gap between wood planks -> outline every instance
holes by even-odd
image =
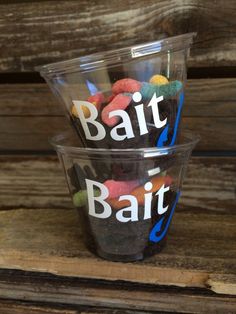
[[[236,76],[236,68],[235,66],[229,67],[231,66],[228,66],[224,67],[215,67],[193,68],[188,68],[187,78],[190,79],[201,79],[208,78],[206,79],[215,78],[235,78]],[[39,73],[35,72],[3,72],[1,73],[0,74],[0,84],[23,84],[44,83],[45,81],[40,75]]]

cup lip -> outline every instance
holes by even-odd
[[[169,37],[163,39],[130,46],[123,48],[115,49],[96,53],[62,61],[57,62],[35,67],[35,70],[40,72],[43,77],[50,77],[66,73],[81,72],[86,72],[102,68],[105,66],[118,64],[122,62],[122,58],[128,58],[133,59],[143,57],[148,55],[157,54],[163,53],[167,51],[174,51],[183,50],[190,47],[193,41],[193,37],[198,33],[192,32],[180,35]]]
[[[71,135],[70,131],[60,133],[49,138],[49,142],[54,148],[58,153],[70,155],[74,155],[83,156],[83,155],[96,156],[96,158],[103,158],[106,156],[114,156],[112,157],[120,156],[130,158],[131,156],[136,157],[144,156],[145,157],[150,157],[163,155],[167,155],[174,152],[189,151],[193,149],[195,145],[200,141],[200,135],[196,134],[189,130],[184,130],[182,134],[187,142],[182,143],[171,146],[167,146],[159,148],[157,147],[137,148],[117,149],[97,148],[93,148],[74,146],[62,144],[61,142],[69,139]]]

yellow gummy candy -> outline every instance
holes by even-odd
[[[78,117],[78,113],[76,108],[75,105],[73,105],[71,110],[71,114],[76,117]]]
[[[90,110],[85,106],[81,106],[82,111],[83,109],[84,117],[87,118],[90,116]],[[72,115],[78,118],[78,113],[76,108],[74,104],[71,110]],[[96,105],[94,102],[93,104],[96,106]]]
[[[168,79],[164,76],[157,74],[155,75],[154,75],[150,78],[149,82],[152,84],[157,85],[164,85],[169,83]]]

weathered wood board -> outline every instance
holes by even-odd
[[[191,159],[180,200],[176,210],[167,245],[161,254],[136,263],[112,263],[94,256],[84,246],[76,212],[72,206],[65,180],[56,156],[41,157],[36,155],[20,156],[0,155],[0,314],[19,314],[23,313],[38,314],[129,314],[177,312],[182,313],[236,313],[236,194],[236,157],[195,157]],[[53,0],[15,1],[2,0],[0,4],[0,69],[2,81],[16,73],[16,81],[22,82],[27,73],[35,71],[36,65],[62,60],[99,51],[122,47],[188,32],[198,32],[194,42],[188,64],[195,77],[209,77],[214,71],[216,79],[200,79],[188,80],[185,101],[183,124],[201,135],[202,139],[197,147],[198,151],[230,154],[236,151],[236,78],[222,78],[231,75],[236,67],[236,2],[232,0],[221,1],[185,0],[157,1],[153,0],[89,1],[57,1]],[[69,126],[62,109],[45,84],[22,84],[0,85],[0,153],[51,153],[52,149],[47,138]]]
[[[33,151],[52,150],[48,142],[48,137],[69,127],[69,123],[63,115],[64,113],[62,108],[56,101],[46,85],[40,84],[33,84],[23,85],[14,84],[0,86],[0,150],[5,151],[29,150]],[[235,133],[236,129],[236,79],[202,79],[200,80],[189,80],[187,85],[186,94],[186,102],[184,110],[184,114],[183,125],[201,135],[201,140],[196,149],[206,151],[231,151],[236,149]]]
[[[63,276],[88,278],[92,279],[117,280],[147,284],[187,287],[206,288],[219,293],[236,295],[236,231],[235,227],[236,215],[210,214],[207,211],[200,213],[189,210],[189,212],[177,212],[173,221],[167,244],[162,253],[140,262],[131,263],[109,262],[101,259],[88,252],[82,241],[82,235],[78,223],[77,213],[74,209],[22,209],[7,211],[0,211],[0,268],[15,269],[30,271],[44,272]],[[8,292],[4,292],[0,287],[0,295],[7,297]]]
[[[236,78],[219,78],[217,79],[187,79],[184,112],[184,116],[191,117],[236,117]],[[0,117],[9,116],[62,116],[64,112],[61,106],[46,84],[2,84],[0,87]]]
[[[18,156],[2,156],[0,159],[0,187],[1,191],[0,196],[0,209],[23,208],[71,208],[72,204],[64,176],[57,157]],[[179,208],[185,210],[194,209],[198,212],[208,210],[236,214],[236,197],[235,193],[236,181],[236,162],[234,157],[219,157],[215,158],[205,157],[192,157],[188,169],[186,178],[184,182],[183,190],[180,202]]]
[[[77,309],[74,309],[69,306],[65,306],[46,304],[37,304],[34,302],[30,302],[6,300],[1,300],[0,298],[0,314],[21,314],[25,313],[30,314],[83,314],[88,313],[86,314],[92,313],[91,309],[87,311],[82,309],[81,310]],[[95,309],[94,314],[96,314],[96,310]]]
[[[0,149],[2,152],[19,151],[44,151],[53,150],[51,145],[49,144],[48,139],[52,136],[67,130],[70,126],[69,123],[65,117],[58,117],[54,116],[50,117],[12,117],[1,117],[0,132]],[[207,151],[232,151],[236,150],[235,131],[236,121],[236,117],[228,117],[226,121],[225,117],[219,118],[215,118],[208,117],[204,118],[200,117],[193,118],[189,117],[183,117],[182,124],[187,128],[194,131],[200,135],[201,139],[194,150]]]
[[[202,289],[191,289],[171,287],[166,288],[155,285],[140,285],[133,283],[121,282],[115,281],[87,280],[81,278],[56,276],[44,273],[37,273],[17,271],[1,270],[0,290],[8,299],[0,300],[0,314],[20,314],[27,310],[27,313],[38,314],[50,313],[63,314],[81,313],[82,314],[112,314],[171,313],[235,313],[236,299],[233,295],[216,294]],[[1,313],[1,309],[8,309],[8,311]]]
[[[219,1],[175,0],[158,2],[154,0],[144,1],[124,0],[117,2],[105,1],[50,1],[14,1],[14,3],[3,1],[0,6],[1,17],[0,22],[0,44],[3,48],[0,57],[0,71],[17,72],[34,70],[35,65],[66,59],[112,48],[127,46],[137,43],[151,41],[161,38],[193,31],[198,33],[192,52],[189,65],[193,67],[226,66],[236,66],[235,48],[236,44],[236,29],[235,14],[236,4],[234,0]]]
[[[2,300],[0,298],[0,314],[22,314],[26,313],[29,314],[149,314],[155,312],[145,311],[141,311],[133,309],[129,309],[127,310],[123,308],[121,309],[115,308],[111,308],[97,307],[86,305],[75,305],[65,304],[45,303],[28,302],[30,301]],[[221,298],[217,300],[217,308],[223,308],[231,309],[232,306],[228,307],[226,303],[230,298]],[[208,302],[210,307],[216,308],[213,302]],[[210,298],[207,299],[210,301]]]

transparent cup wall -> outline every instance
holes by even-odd
[[[63,166],[74,206],[78,209],[80,223],[83,230],[84,240],[88,248],[96,254],[104,258],[116,261],[134,261],[159,252],[165,244],[168,235],[168,231],[176,205],[180,196],[182,183],[189,157],[197,140],[190,136],[185,146],[177,145],[172,148],[151,150],[121,150],[71,149],[63,145],[68,142],[65,138],[59,146],[55,145],[61,162]]]
[[[187,34],[167,39],[160,43],[142,45],[93,55],[46,66],[41,68],[41,73],[66,110],[67,115],[74,129],[85,147],[122,148],[162,146],[172,145],[176,142],[181,116],[184,99],[186,76],[186,62],[190,44],[194,34]],[[155,124],[155,130],[150,131],[149,125]]]

